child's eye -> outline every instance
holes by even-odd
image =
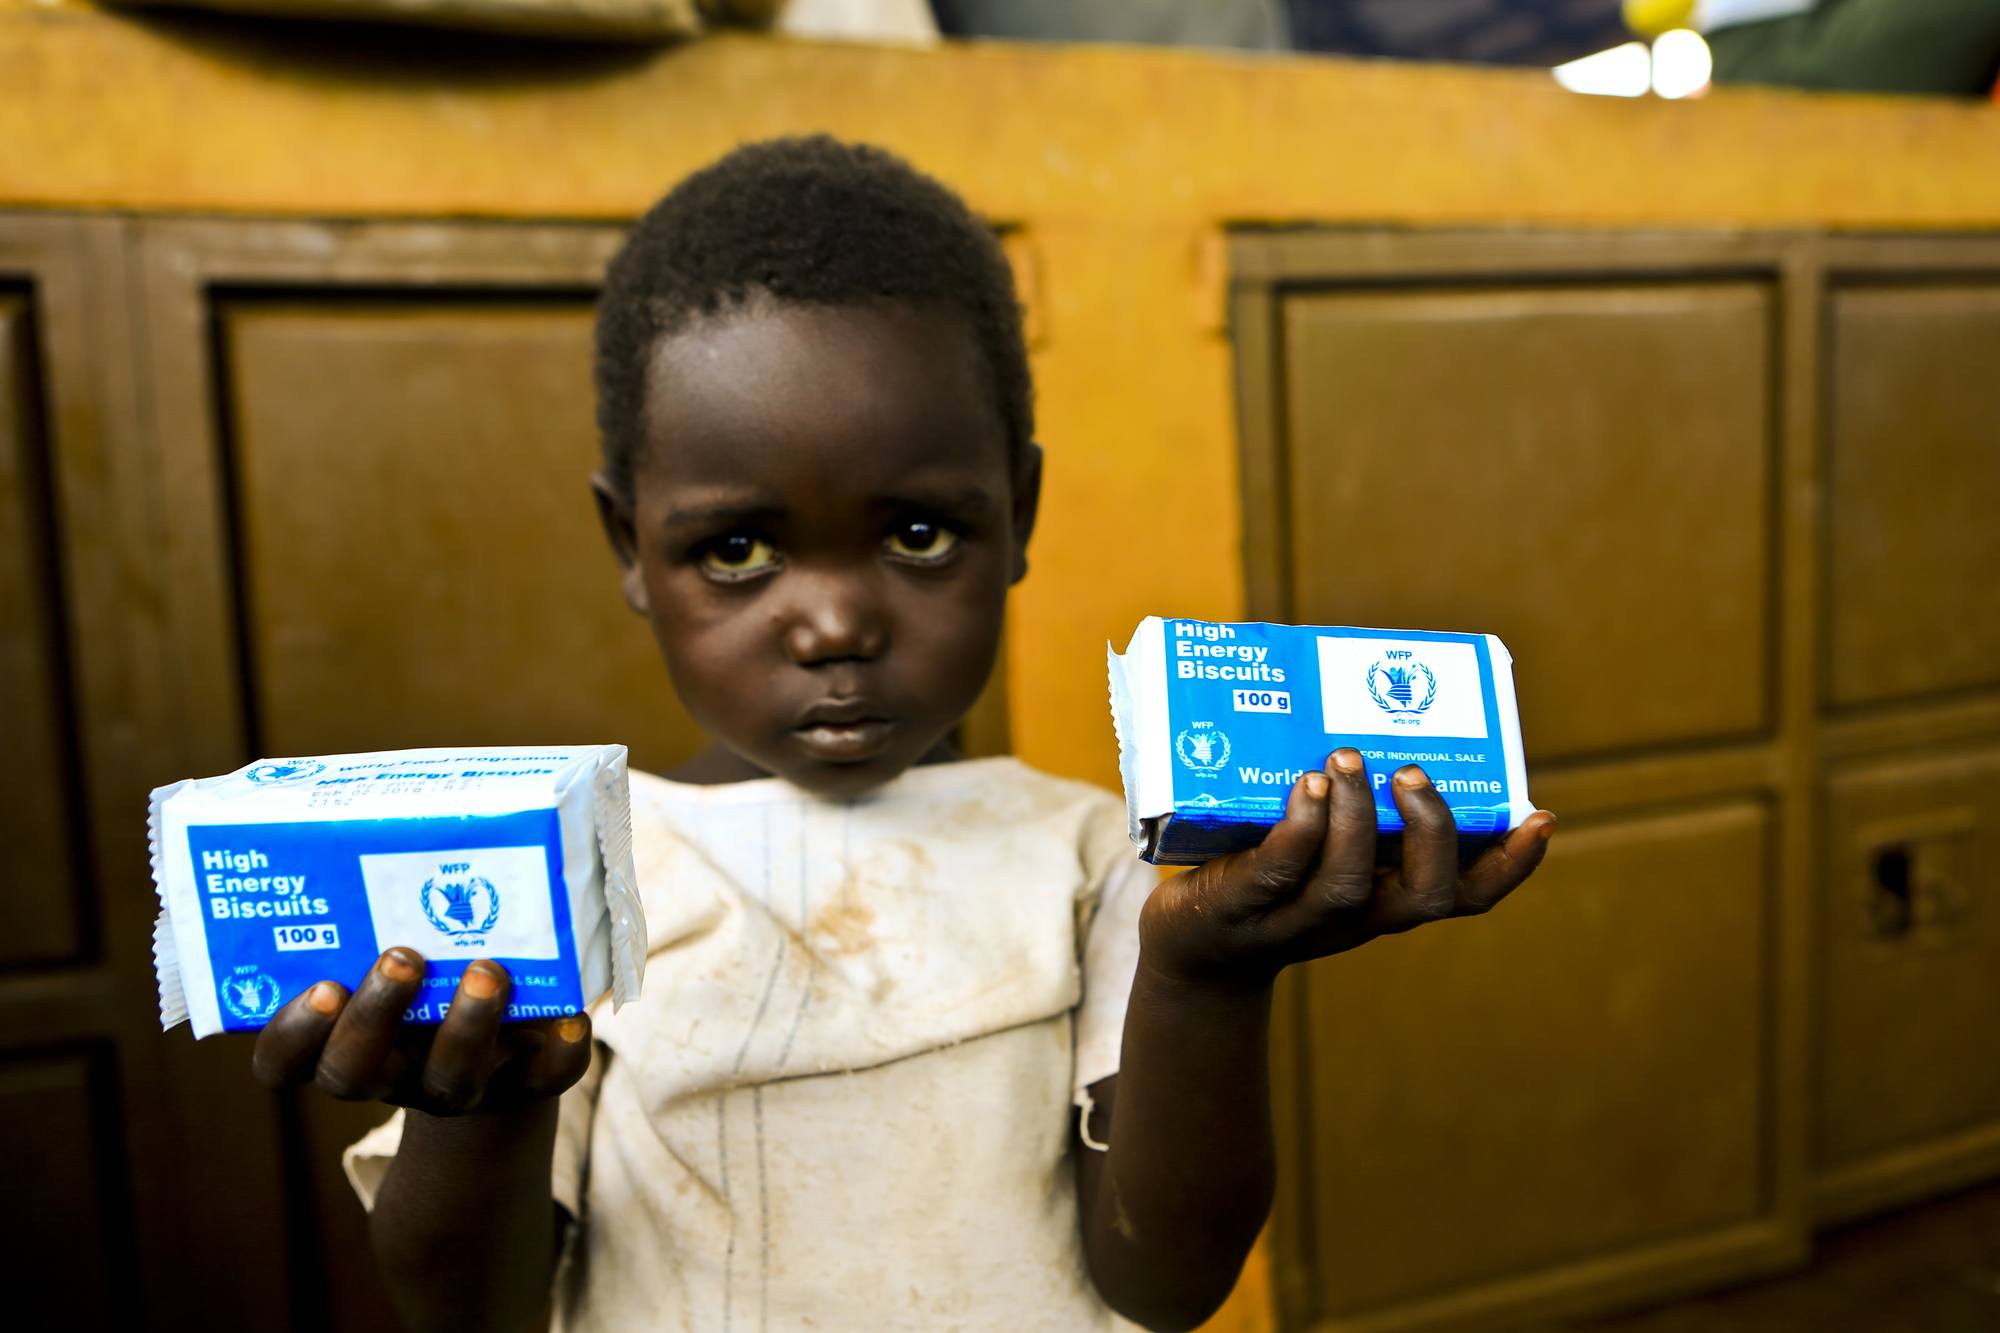
[[[924,519],[898,523],[884,542],[889,552],[900,559],[929,563],[941,562],[954,551],[960,539],[957,533],[942,525]]]
[[[765,572],[778,564],[778,553],[768,541],[746,534],[731,534],[712,541],[700,553],[700,564],[705,574],[721,579],[742,579]]]

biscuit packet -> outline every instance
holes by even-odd
[[[1257,845],[1282,815],[1291,787],[1304,773],[1320,768],[1333,750],[1351,745],[1362,754],[1376,799],[1378,830],[1397,838],[1404,827],[1387,785],[1396,768],[1420,763],[1455,817],[1462,841],[1484,842],[1520,824],[1535,808],[1529,798],[1510,656],[1498,637],[1480,634],[1146,618],[1122,655],[1107,645],[1110,696],[1132,841],[1150,863],[1186,865]]]
[[[383,949],[400,944],[427,958],[426,978],[405,1020],[428,1025],[442,1021],[467,962],[498,960],[513,976],[509,1020],[574,1014],[609,990],[615,1007],[639,995],[647,935],[633,867],[625,746],[598,745],[525,749],[431,749],[262,760],[225,776],[176,782],[152,792],[149,826],[154,877],[161,905],[153,944],[163,1029],[187,1020],[196,1037],[261,1028],[284,1003],[321,978],[358,986]]]

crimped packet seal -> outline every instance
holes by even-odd
[[[1107,643],[1106,651],[1109,697],[1123,790],[1125,794],[1128,817],[1128,828],[1136,834],[1142,827],[1138,796],[1136,738],[1132,733],[1136,725],[1135,710],[1123,659],[1113,646]]]
[[[149,800],[149,859],[160,905],[153,936],[153,952],[162,1030],[187,1020],[188,1011],[181,973],[181,964],[174,936],[171,911],[167,899],[161,847],[161,809],[166,799],[192,783],[186,780],[153,790]]]
[[[647,932],[633,855],[628,770],[623,746],[616,757],[600,763],[596,778],[598,797],[593,808],[604,879],[603,890],[611,932],[611,996],[614,1011],[638,997],[645,964]]]

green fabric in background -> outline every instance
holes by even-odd
[[[1714,56],[1714,82],[1879,92],[1984,95],[2000,76],[2000,0],[1823,0],[1812,12],[1794,17],[1715,30],[1705,34]]]

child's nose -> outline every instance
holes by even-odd
[[[786,653],[799,665],[810,666],[832,661],[877,658],[887,647],[887,620],[878,598],[864,580],[822,578],[802,581],[794,577],[795,598],[783,633]]]

